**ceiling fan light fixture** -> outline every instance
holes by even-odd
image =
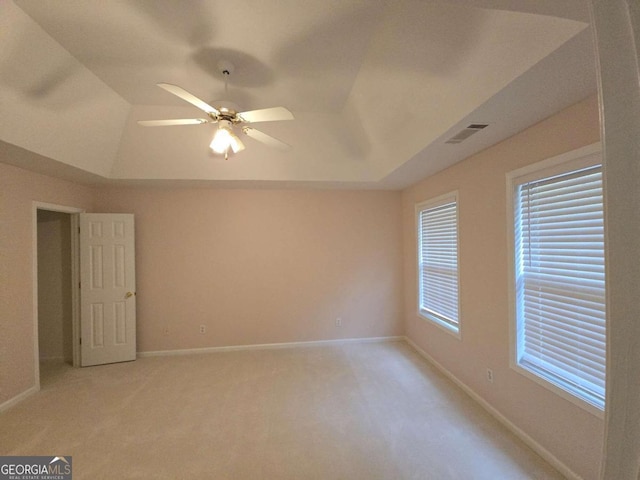
[[[232,132],[231,133],[231,147],[233,152],[236,153],[244,149],[244,146],[238,137]]]
[[[219,128],[216,132],[209,147],[215,152],[221,154],[225,153],[231,145],[231,136],[227,128]]]
[[[238,137],[233,132],[231,122],[226,120],[220,120],[218,128],[211,142],[210,147],[215,153],[224,154],[228,152],[229,148],[235,153],[243,149]]]

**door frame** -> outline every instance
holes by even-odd
[[[72,322],[72,340],[73,362],[74,367],[80,366],[80,355],[79,344],[80,340],[79,315],[79,302],[80,298],[79,285],[79,241],[77,233],[79,226],[78,213],[84,213],[85,209],[36,201],[32,201],[32,290],[34,349],[34,360],[35,382],[36,389],[40,391],[39,344],[38,317],[38,229],[37,217],[38,210],[52,211],[70,214],[71,234],[71,274]]]

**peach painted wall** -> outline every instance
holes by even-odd
[[[93,193],[90,188],[45,176],[0,163],[0,340],[0,404],[26,391],[35,385],[33,305],[33,295],[34,281],[32,272],[33,252],[32,232],[33,220],[33,201],[43,202],[72,207],[90,209],[93,202]]]
[[[97,211],[134,213],[136,222],[138,348],[140,352],[208,347],[402,335],[402,251],[401,196],[399,192],[284,190],[106,188],[98,194]],[[336,317],[342,317],[342,328],[335,326]],[[199,334],[199,325],[206,325],[206,334]]]
[[[597,479],[602,445],[603,421],[512,370],[509,366],[509,327],[507,247],[506,172],[599,141],[598,99],[591,97],[484,151],[403,191],[403,217],[405,272],[405,325],[407,336],[450,372],[571,469],[586,479]],[[458,339],[417,316],[417,285],[414,204],[454,190],[459,191],[459,255],[462,340]],[[493,385],[484,380],[487,367],[493,369],[495,379]]]

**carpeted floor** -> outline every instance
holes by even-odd
[[[402,341],[336,346],[237,351],[183,356],[141,358],[135,362],[77,369],[61,364],[42,364],[42,390],[0,415],[0,455],[72,455],[74,480],[87,479],[364,479],[485,479],[489,480],[558,479],[562,476],[496,421]]]

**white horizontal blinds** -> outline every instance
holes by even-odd
[[[516,227],[516,280],[518,319],[518,354],[519,364],[594,405],[603,408],[605,389],[605,292],[603,207],[601,167],[597,166],[571,173],[520,185],[517,192]]]
[[[458,325],[458,270],[457,247],[457,206],[455,201],[432,208],[422,210],[419,215],[420,233],[420,310],[457,329]]]

